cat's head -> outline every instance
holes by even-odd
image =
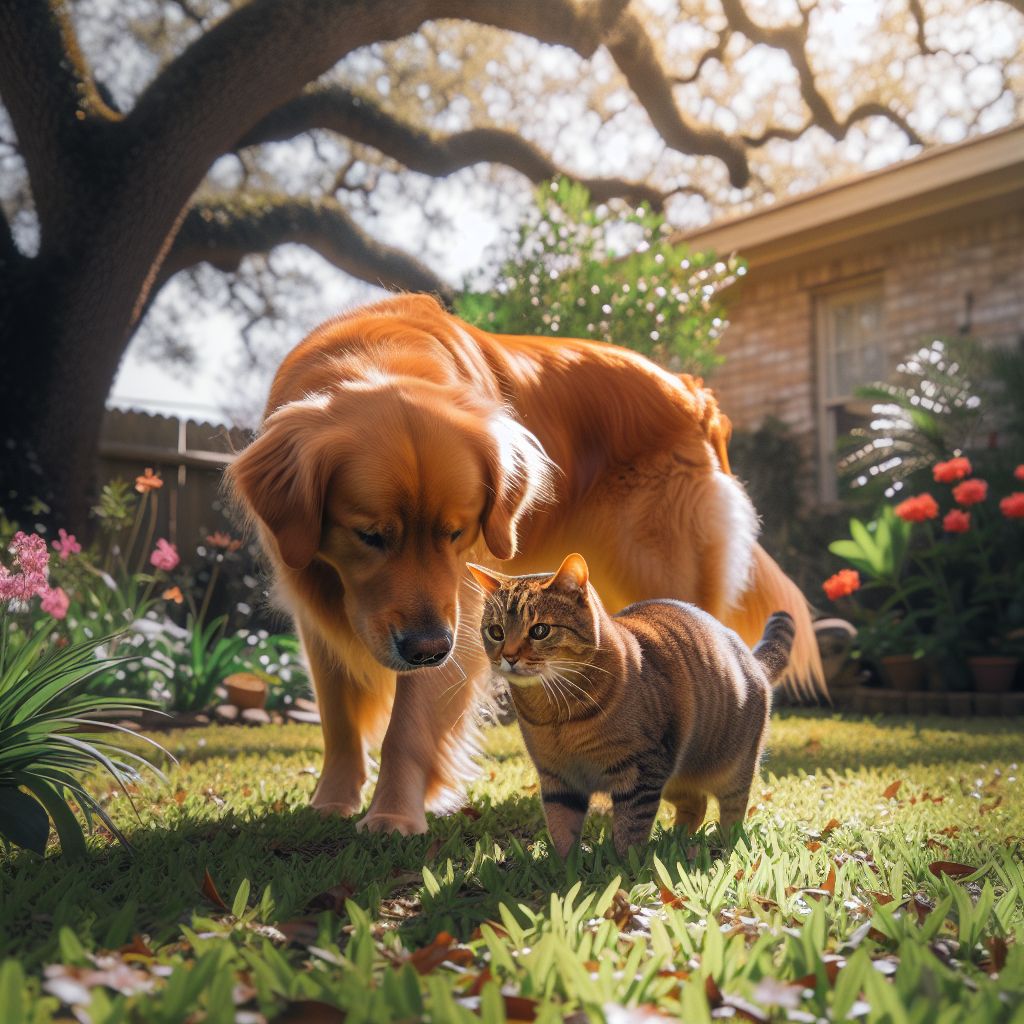
[[[600,642],[598,617],[595,606],[598,600],[588,583],[588,568],[581,554],[569,554],[556,572],[524,576],[507,576],[474,564],[467,566],[485,594],[481,631],[484,648],[495,669],[511,683],[521,686],[534,686],[558,673],[580,681],[580,672],[591,660]]]

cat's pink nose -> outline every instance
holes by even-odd
[[[509,665],[513,666],[517,663],[519,659],[519,655],[515,655],[506,653],[504,656]]]

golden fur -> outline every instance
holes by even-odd
[[[229,469],[229,484],[257,528],[274,570],[278,595],[292,612],[310,660],[325,735],[325,764],[313,803],[347,815],[360,807],[368,747],[383,738],[380,778],[364,825],[377,830],[423,831],[425,806],[450,807],[468,767],[475,687],[489,672],[475,629],[481,604],[464,570],[466,561],[509,562],[513,573],[549,569],[569,547],[579,547],[590,563],[593,581],[612,610],[651,596],[690,600],[732,626],[749,644],[756,641],[771,610],[787,609],[798,625],[790,679],[807,689],[818,684],[820,669],[806,604],[795,587],[756,545],[757,518],[740,484],[728,472],[725,450],[729,429],[710,392],[690,377],[671,375],[629,350],[580,340],[490,335],[456,319],[425,295],[402,295],[327,322],[286,357],[273,382],[262,432]],[[439,653],[446,637],[455,636],[452,656],[440,667],[416,669],[401,649]]]

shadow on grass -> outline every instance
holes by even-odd
[[[0,939],[0,957],[17,956],[27,970],[59,958],[59,929],[68,925],[87,949],[116,948],[140,933],[159,943],[175,940],[194,915],[221,917],[226,913],[202,893],[206,871],[229,907],[244,878],[252,884],[249,906],[261,906],[260,923],[276,925],[300,919],[312,919],[318,935],[343,943],[346,898],[398,928],[409,949],[428,941],[443,930],[465,939],[482,923],[500,919],[499,904],[545,908],[552,892],[564,891],[578,879],[584,882],[583,894],[602,890],[618,874],[640,881],[651,876],[652,857],[657,853],[671,863],[686,858],[686,850],[671,833],[659,832],[650,848],[623,865],[608,842],[599,841],[605,819],[598,815],[588,822],[583,845],[566,863],[549,853],[539,801],[535,796],[518,796],[493,804],[481,802],[479,819],[460,814],[430,818],[428,834],[413,837],[385,836],[357,831],[357,818],[325,819],[308,807],[245,817],[229,813],[217,822],[183,822],[171,828],[148,826],[129,831],[133,855],[113,844],[98,849],[94,838],[88,857],[76,862],[55,855],[41,863],[36,856],[22,852],[9,860],[0,874],[0,893],[4,908]],[[432,877],[425,885],[424,866]]]

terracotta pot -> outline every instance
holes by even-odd
[[[968,658],[968,663],[974,682],[975,690],[982,693],[1002,693],[1011,689],[1019,661],[1017,657],[992,655],[994,656],[977,656]]]
[[[883,678],[889,688],[902,692],[909,692],[923,689],[923,683],[925,678],[926,664],[922,659],[907,654],[883,656],[880,660]]]
[[[263,708],[266,701],[268,689],[266,681],[251,673],[243,673],[230,675],[224,679],[224,685],[227,689],[228,701],[240,709]]]

